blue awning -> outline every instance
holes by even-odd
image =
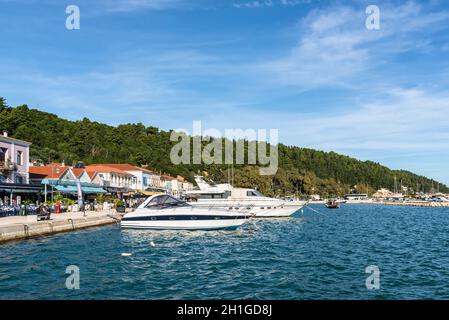
[[[82,192],[85,194],[101,193],[105,193],[107,192],[103,189],[99,187],[82,187]],[[55,189],[61,192],[66,193],[77,193],[77,187],[75,186],[55,186]]]
[[[103,189],[99,187],[82,187],[82,192],[87,194],[90,193],[105,193],[107,192]]]

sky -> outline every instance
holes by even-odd
[[[138,122],[166,129],[183,129],[192,132],[192,121],[200,120],[204,129],[278,129],[280,143],[336,152],[364,160],[372,160],[396,169],[406,169],[449,184],[449,3],[443,0],[405,1],[350,0],[346,1],[292,0],[142,0],[0,0],[0,93],[12,107],[23,104],[73,120],[87,118],[113,125]],[[77,5],[80,10],[80,30],[66,29],[67,5]],[[370,30],[366,28],[367,5],[376,5],[380,11],[380,30]]]

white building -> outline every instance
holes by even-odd
[[[88,172],[92,182],[101,185],[106,188],[109,192],[116,193],[123,193],[131,191],[133,186],[136,185],[137,178],[130,173],[117,168],[111,167],[110,165],[94,164],[86,167],[86,171]]]

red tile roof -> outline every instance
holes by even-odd
[[[72,172],[74,173],[77,178],[81,176],[86,170],[82,168],[72,168]]]
[[[169,181],[176,180],[178,179],[175,177],[174,177],[167,175],[161,175],[161,179]]]
[[[29,167],[29,171],[30,175],[35,175],[42,176],[49,179],[59,179],[66,171],[70,169],[70,167],[64,166],[60,164],[54,163],[56,164],[52,164],[44,166],[31,166]]]
[[[88,166],[89,167],[93,169],[94,168],[97,166],[104,166],[112,168],[117,169],[124,171],[143,171],[148,173],[152,173],[152,171],[148,169],[144,168],[143,168],[129,164],[93,164]]]
[[[95,165],[90,165],[86,167],[86,170],[89,172],[95,171],[96,172],[106,172],[110,173],[111,172],[118,173],[130,176],[132,176],[132,175],[125,171],[111,166],[107,164],[93,164]]]
[[[90,171],[86,170],[87,173],[92,180],[93,176],[98,172],[96,171]]]

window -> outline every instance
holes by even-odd
[[[263,197],[263,195],[259,192],[255,190],[251,190],[247,191],[247,196],[250,197]]]
[[[155,209],[155,210],[179,206],[190,206],[184,201],[182,201],[173,197],[169,195],[158,195],[160,196],[156,196],[148,203],[147,203],[145,207],[151,209]]]
[[[198,196],[202,199],[221,199],[226,198],[226,195],[223,193],[212,193],[208,194],[201,194]]]
[[[17,151],[17,162],[16,160],[17,165],[23,165],[23,152],[21,151]]]
[[[144,186],[148,186],[148,178],[147,177],[143,177],[143,184]]]
[[[7,148],[0,148],[0,162],[4,162],[6,159],[6,154],[8,150]]]
[[[15,183],[19,184],[23,184],[23,177],[21,176],[16,176],[15,179]]]

